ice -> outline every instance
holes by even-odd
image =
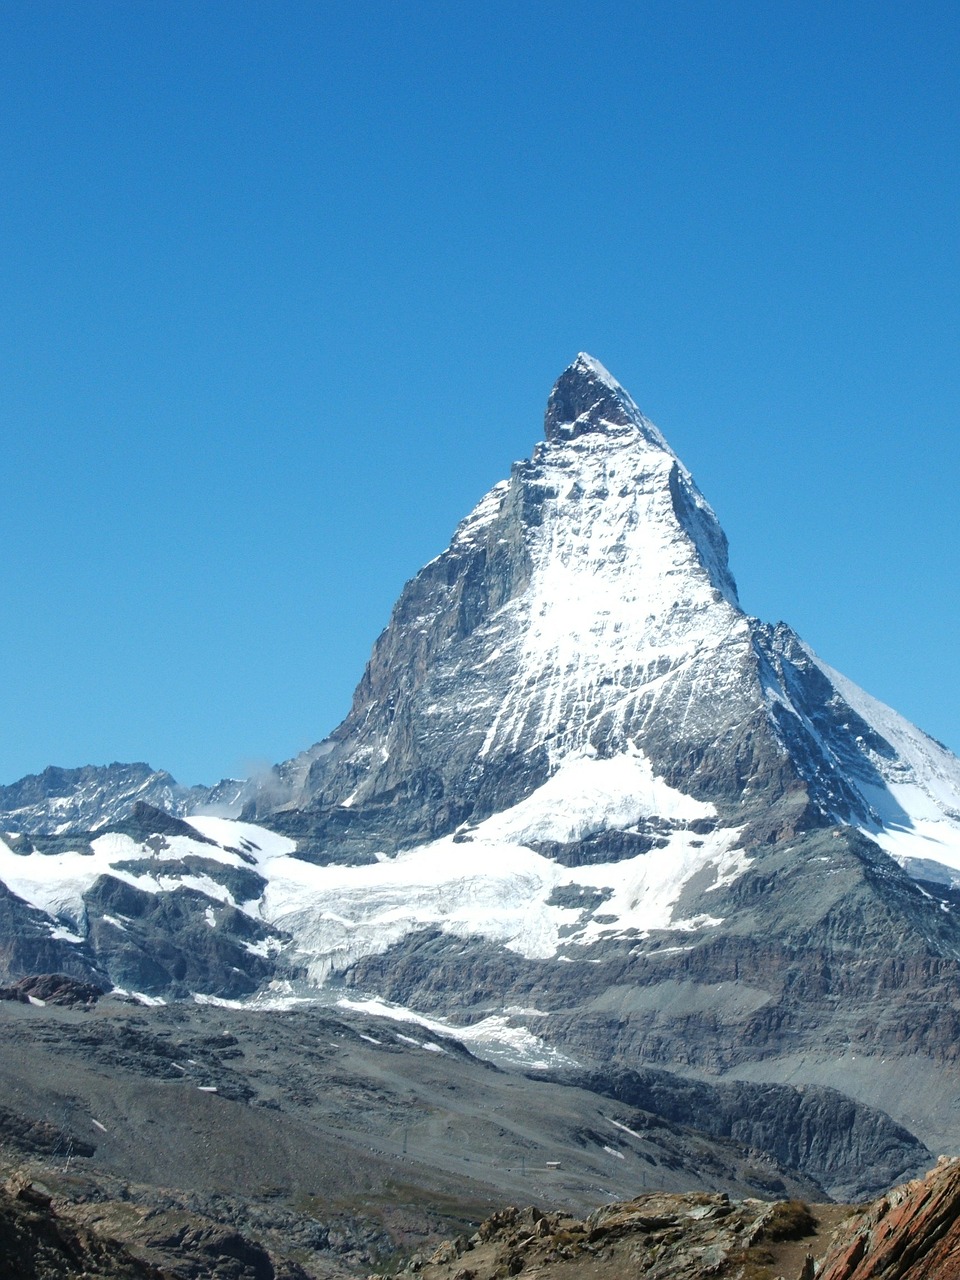
[[[513,1023],[506,1015],[492,1015],[468,1026],[457,1026],[444,1019],[425,1016],[399,1005],[377,998],[354,1000],[342,998],[337,1001],[338,1007],[369,1015],[419,1025],[437,1035],[458,1040],[476,1054],[504,1064],[544,1070],[578,1065],[574,1059],[548,1046],[525,1027]],[[442,1051],[439,1046],[424,1043],[423,1048]]]
[[[641,1141],[644,1141],[642,1135],[636,1131],[621,1123],[608,1117],[607,1116],[608,1123],[621,1130],[631,1136]]]
[[[743,872],[747,859],[736,847],[736,831],[727,828],[692,840],[685,823],[714,815],[714,808],[665,784],[642,751],[633,744],[624,754],[601,760],[588,747],[562,761],[551,778],[518,805],[472,828],[364,866],[316,865],[293,856],[294,842],[251,824],[218,817],[192,818],[196,830],[219,844],[202,844],[178,835],[151,849],[118,832],[96,838],[90,852],[19,856],[0,845],[0,877],[29,902],[52,915],[80,923],[84,918],[83,896],[99,875],[113,875],[148,892],[193,888],[211,900],[203,915],[211,929],[217,925],[216,901],[229,904],[291,936],[290,957],[317,986],[363,956],[380,953],[417,931],[435,927],[458,938],[482,938],[531,958],[548,959],[573,946],[588,947],[614,934],[641,934],[652,929],[697,929],[719,922],[713,914],[674,918],[684,886],[693,875],[719,886]],[[539,840],[571,842],[609,830],[625,830],[653,814],[671,824],[662,847],[618,862],[568,868],[529,847]],[[228,890],[209,875],[181,874],[172,867],[191,853],[235,867],[254,857],[267,885],[261,898],[236,904]],[[551,900],[554,890],[571,886],[588,891],[584,902],[594,902],[603,890],[603,924],[578,906],[556,906]],[[276,938],[242,943],[249,954],[267,958],[282,949]],[[124,920],[109,915],[105,921],[118,930],[128,928]],[[126,866],[146,862],[148,870],[129,871]],[[61,934],[79,943],[81,934]]]
[[[221,817],[201,815],[192,815],[185,820],[202,835],[214,840],[223,850],[240,849],[246,854],[255,858],[259,864],[277,856],[293,852],[296,847],[295,841],[254,824]],[[244,859],[236,854],[235,865],[247,865]]]
[[[654,929],[697,929],[720,923],[714,914],[678,919],[674,910],[688,881],[694,876],[715,888],[731,882],[745,870],[748,858],[737,846],[738,831],[730,827],[693,838],[684,825],[689,821],[714,815],[714,807],[681,793],[656,776],[645,754],[634,746],[621,756],[600,760],[586,750],[562,763],[553,777],[517,806],[460,833],[402,852],[394,858],[360,866],[318,865],[283,856],[269,863],[269,882],[262,904],[262,916],[296,939],[296,954],[316,984],[365,955],[381,953],[413,932],[433,927],[462,938],[481,937],[531,958],[552,958],[569,945],[589,946],[614,934],[641,934]],[[624,830],[652,814],[677,824],[665,833],[665,846],[620,861],[576,868],[565,867],[528,846],[540,840],[572,841],[607,830]],[[603,923],[587,918],[579,907],[559,907],[549,901],[555,889],[568,886],[608,891],[602,909]]]

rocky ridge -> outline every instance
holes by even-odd
[[[243,781],[225,780],[213,787],[182,786],[166,771],[152,769],[147,763],[114,763],[102,766],[89,765],[78,768],[47,767],[41,774],[28,775],[11,784],[0,786],[0,828],[9,833],[56,836],[68,833],[96,831],[127,817],[134,806],[141,803],[177,816],[205,810],[239,813],[241,796],[245,788]]]
[[[440,1027],[516,1061],[590,1074],[664,1068],[695,1078],[724,1076],[731,1104],[719,1107],[731,1134],[768,1084],[812,1087],[797,1124],[825,1126],[831,1088],[883,1112],[930,1144],[960,1144],[955,1095],[960,998],[960,761],[825,665],[787,626],[763,624],[740,609],[721,526],[687,470],[618,382],[583,354],[559,378],[547,406],[544,441],[462,521],[448,548],[407,584],[375,648],[346,720],[327,738],[243,791],[247,822],[178,812],[212,797],[188,798],[144,765],[41,774],[5,790],[0,856],[0,979],[54,971],[151,1000],[197,996],[240,1001],[289,995],[323,1000],[342,990],[357,1007]],[[901,1173],[877,1159],[877,1179]]]
[[[626,1202],[603,1205],[584,1219],[534,1208],[505,1208],[484,1221],[473,1236],[444,1243],[427,1258],[415,1257],[399,1275],[415,1273],[427,1280],[492,1280],[496,1277],[531,1274],[543,1278],[568,1277],[572,1280],[615,1280],[626,1275],[641,1276],[648,1280],[704,1280],[708,1277],[727,1277],[731,1280],[813,1280],[813,1252],[831,1225],[849,1214],[847,1206],[815,1206],[813,1211],[803,1202],[732,1201],[725,1195],[668,1195],[654,1192]]]
[[[708,1276],[737,1280],[939,1280],[953,1280],[960,1271],[960,1161],[944,1159],[923,1178],[897,1187],[869,1206],[806,1204],[801,1201],[732,1200],[724,1195],[646,1194],[629,1201],[604,1205],[583,1219],[531,1207],[502,1209],[483,1222],[473,1235],[446,1242],[428,1256],[414,1257],[398,1275],[420,1274],[424,1280],[491,1280],[495,1277],[531,1274],[546,1280],[595,1280],[634,1275],[650,1280],[707,1280]]]
[[[818,1272],[818,1280],[953,1280],[960,1272],[960,1161],[944,1159],[923,1178],[895,1188],[879,1200],[845,1230]]]

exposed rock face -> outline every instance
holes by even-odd
[[[722,530],[686,470],[622,388],[588,357],[581,357],[559,380],[547,409],[547,441],[487,495],[457,531],[449,548],[407,585],[358,687],[350,715],[330,739],[279,770],[292,791],[288,806],[315,814],[314,830],[341,838],[345,827],[402,842],[444,834],[465,820],[505,809],[544,781],[562,758],[586,747],[613,756],[631,742],[658,744],[663,777],[683,770],[685,790],[704,795],[722,789],[716,770],[728,777],[736,750],[717,753],[762,701],[755,674],[744,685],[743,664],[753,665],[749,629],[738,609]],[[762,751],[774,753],[765,768],[778,771],[779,745],[771,741]],[[687,715],[693,690],[697,690],[698,716]]]
[[[120,1280],[163,1280],[163,1273],[157,1268],[136,1258],[121,1244],[58,1215],[51,1207],[51,1196],[24,1179],[18,1179],[0,1191],[0,1269],[5,1275],[24,1280],[72,1280],[88,1274]]]
[[[178,816],[211,805],[222,806],[225,811],[238,800],[243,783],[225,781],[212,788],[180,786],[169,773],[142,763],[91,765],[71,769],[51,766],[38,775],[27,775],[11,785],[0,786],[0,826],[4,831],[54,835],[69,832],[97,830],[126,817],[138,801]]]
[[[8,981],[39,973],[59,972],[107,987],[112,984],[100,969],[92,952],[83,939],[58,928],[47,912],[26,902],[4,884],[0,884],[0,979]]]
[[[667,1072],[649,1069],[639,1072],[600,1073],[575,1079],[583,1087],[615,1098],[672,1121],[691,1126],[718,1138],[729,1138],[769,1153],[785,1165],[809,1174],[837,1200],[861,1200],[930,1165],[931,1153],[910,1133],[881,1112],[858,1105],[836,1090],[741,1082],[717,1084],[686,1079]]]
[[[817,1273],[818,1280],[955,1280],[960,1273],[960,1160],[944,1160],[923,1179],[896,1188],[871,1206],[864,1215],[848,1227]]]
[[[77,1008],[91,1008],[103,993],[103,989],[97,985],[82,982],[63,974],[39,974],[20,979],[10,987],[0,988],[0,1000],[10,1000],[22,1003],[49,1004]]]

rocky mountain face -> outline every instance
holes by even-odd
[[[642,1081],[672,1123],[694,1123],[718,1139],[775,1144],[798,1169],[816,1151],[818,1174],[839,1192],[849,1165],[866,1161],[861,1182],[873,1189],[902,1174],[897,1143],[920,1139],[936,1152],[960,1142],[956,1100],[960,1028],[960,760],[827,666],[785,624],[767,625],[741,610],[720,524],[687,470],[623,388],[595,360],[582,354],[560,377],[547,404],[544,441],[460,523],[449,546],[407,585],[374,649],[346,720],[328,737],[258,782],[190,796],[145,765],[44,773],[0,793],[0,978],[57,971],[146,1000],[198,997],[237,1001],[347,1000],[352,1009],[451,1036],[503,1067],[581,1074],[601,1096],[611,1079]],[[692,1083],[653,1089],[654,1069]]]
[[[0,824],[6,832],[54,835],[70,832],[98,830],[127,816],[135,804],[145,804],[175,815],[201,811],[213,807],[224,813],[239,802],[244,786],[243,782],[226,780],[211,788],[180,786],[168,772],[154,770],[146,763],[114,764],[67,769],[50,766],[38,775],[28,775],[12,784],[0,787]]]
[[[956,823],[960,802],[960,768],[950,753],[887,712],[819,662],[788,627],[764,625],[742,613],[728,564],[726,537],[690,474],[626,392],[597,362],[582,354],[558,380],[547,405],[544,442],[480,503],[459,527],[449,547],[407,584],[375,648],[347,718],[331,737],[277,771],[290,794],[278,813],[275,793],[261,807],[280,824],[291,809],[291,830],[303,831],[306,814],[319,841],[391,847],[445,834],[511,808],[584,752],[609,759],[640,750],[661,779],[690,796],[722,807],[730,819],[759,821],[773,837],[791,828],[837,822],[876,826],[906,815],[889,783],[925,788],[938,816]]]

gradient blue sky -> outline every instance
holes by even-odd
[[[516,3],[27,0],[0,4],[0,30],[2,553],[0,589],[0,782],[56,765],[145,759],[185,782],[210,781],[288,756],[325,735],[343,715],[372,643],[405,579],[444,547],[458,519],[539,440],[549,386],[580,348],[595,354],[620,378],[691,469],[725,527],[745,609],[792,625],[829,662],[954,748],[960,748],[960,441],[960,19],[955,3],[686,3]]]

